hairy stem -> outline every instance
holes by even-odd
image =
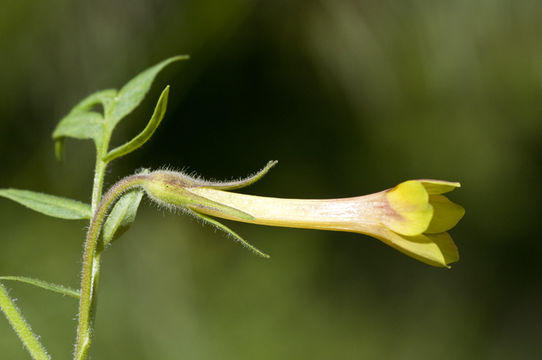
[[[107,147],[104,147],[102,150],[97,152],[97,157],[94,182],[92,196],[92,202],[91,204],[92,214],[95,214],[101,200],[106,167],[108,163],[102,160],[103,156],[107,153]],[[93,258],[92,275],[92,293],[90,315],[91,330],[95,318],[97,301],[97,291],[99,283],[99,277],[101,261],[101,252],[96,250]],[[107,143],[110,141],[107,138]]]
[[[37,337],[33,332],[14,303],[10,298],[5,288],[0,283],[0,308],[23,343],[24,345],[31,355],[33,359],[40,360],[50,360],[49,356],[39,341]]]
[[[104,178],[107,163],[101,160],[101,154],[98,154],[93,185],[92,195],[91,210],[93,214],[96,210],[100,202],[101,198]]]
[[[95,311],[97,300],[97,291],[100,267],[100,255],[95,250],[89,259],[87,259],[87,253],[85,249],[83,262],[82,277],[82,284],[84,283],[85,273],[84,265],[90,261],[91,272],[90,279],[92,289],[89,293],[89,298],[85,300],[91,306],[83,306],[83,298],[80,296],[76,345],[75,356],[81,359],[86,359],[90,343],[90,338],[93,326],[95,315]],[[91,203],[91,210],[94,217],[96,213],[99,205],[101,201],[102,195],[105,172],[108,162],[103,160],[105,154],[107,154],[109,142],[111,137],[111,129],[106,129],[104,140],[99,148],[97,148]],[[80,335],[82,327],[81,318],[86,319],[86,331],[88,339],[88,345],[83,348],[87,349],[82,354],[78,349],[82,348],[80,341]],[[81,312],[82,309],[86,309],[84,316]],[[87,249],[87,243],[84,248]]]
[[[99,254],[96,253],[96,248],[99,237],[101,227],[108,210],[123,192],[142,185],[146,178],[146,175],[133,175],[123,179],[115,184],[105,195],[94,213],[87,235],[84,251],[80,301],[75,355],[75,359],[80,360],[86,359],[91,341],[92,325],[91,327],[93,309],[95,302],[95,291],[99,272],[96,268],[99,264]]]

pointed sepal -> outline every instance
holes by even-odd
[[[214,219],[205,215],[199,213],[195,211],[191,211],[192,214],[197,217],[223,231],[234,238],[236,240],[243,246],[255,254],[261,257],[266,258],[270,258],[270,256],[258,249],[252,245],[226,226]]]

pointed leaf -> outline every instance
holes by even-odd
[[[26,190],[12,189],[0,189],[0,196],[10,199],[35,211],[54,217],[66,219],[90,219],[92,215],[90,206],[84,203],[74,200],[56,196],[35,192]]]
[[[120,90],[116,99],[116,103],[108,117],[111,127],[114,128],[119,121],[134,110],[140,103],[143,100],[156,76],[162,69],[173,62],[187,59],[190,57],[184,55],[169,58],[144,71],[131,80]]]
[[[70,137],[78,139],[93,139],[97,148],[101,146],[105,131],[104,120],[104,116],[97,112],[90,110],[96,105],[101,104],[105,112],[108,111],[115,98],[116,90],[112,89],[108,89],[92,94],[81,101],[59,122],[52,135],[55,145],[55,152],[58,159],[62,158],[63,142],[65,137]]]
[[[14,302],[9,296],[7,291],[1,283],[0,286],[0,311],[3,312],[14,330],[34,360],[50,360],[50,356],[48,355],[46,350],[40,342],[38,336],[34,333],[29,325],[25,320],[21,312],[17,307]]]
[[[80,297],[79,291],[65,286],[46,282],[42,280],[19,276],[0,276],[0,280],[16,281],[32,285],[54,292],[76,298]]]
[[[195,211],[191,211],[191,213],[214,226],[225,232],[230,235],[235,239],[242,245],[257,255],[266,258],[270,257],[268,254],[264,253],[258,249],[242,238],[236,233],[223,224],[212,218],[202,214]]]
[[[140,202],[144,193],[143,190],[136,189],[127,193],[120,198],[115,205],[104,223],[102,236],[104,247],[113,241],[117,239],[128,230],[135,219]]]
[[[103,159],[103,161],[108,162],[114,159],[125,155],[135,150],[141,146],[147,141],[148,141],[160,124],[166,112],[169,90],[169,86],[166,86],[161,95],[154,110],[154,112],[149,122],[142,132],[128,142],[110,151]]]

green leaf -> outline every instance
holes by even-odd
[[[184,55],[169,58],[144,71],[128,82],[119,92],[116,99],[116,103],[111,112],[107,118],[111,125],[113,129],[119,121],[134,110],[141,102],[149,90],[152,83],[159,72],[165,67],[173,62],[187,59],[190,57]]]
[[[117,94],[117,89],[107,89],[105,90],[98,91],[88,96],[82,100],[74,107],[72,111],[83,112],[89,110],[96,105],[101,104],[103,108],[104,113],[108,111],[111,105],[114,101]]]
[[[141,201],[144,191],[139,189],[135,189],[123,195],[117,202],[104,223],[102,236],[104,247],[105,247],[113,241],[117,239],[128,230],[135,219],[139,205]]]
[[[103,115],[95,112],[72,112],[61,120],[53,133],[53,139],[55,142],[56,156],[60,159],[62,155],[63,147],[62,145],[65,137],[69,137],[79,139],[93,139],[98,149],[101,145],[105,128]]]
[[[66,219],[90,219],[92,215],[90,206],[78,201],[56,196],[31,191],[14,189],[0,189],[0,196],[7,198],[38,212],[54,217]]]
[[[100,147],[105,135],[105,123],[104,116],[97,112],[90,110],[96,105],[101,104],[105,111],[108,111],[114,102],[116,90],[112,89],[108,89],[92,94],[81,101],[59,122],[52,135],[55,145],[56,158],[60,159],[62,154],[64,137],[70,137],[78,139],[93,139],[98,149]]]
[[[0,280],[16,281],[36,286],[47,290],[65,295],[76,298],[80,297],[79,291],[65,286],[46,282],[41,280],[27,277],[17,276],[0,276]]]
[[[34,360],[49,360],[51,359],[46,350],[40,342],[38,336],[34,333],[29,325],[25,320],[21,312],[17,307],[14,302],[9,296],[7,291],[1,283],[0,286],[0,311],[2,311],[8,320],[14,330]]]
[[[169,86],[166,86],[161,95],[154,110],[152,117],[142,132],[128,142],[110,151],[103,159],[103,161],[108,162],[114,159],[125,155],[135,150],[148,141],[160,124],[166,112],[169,90]]]
[[[236,233],[223,224],[212,218],[192,210],[191,213],[197,217],[210,224],[225,232],[230,235],[235,239],[242,245],[257,255],[265,258],[269,258],[269,255],[261,251],[242,238]]]

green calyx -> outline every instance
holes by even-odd
[[[250,220],[253,218],[251,215],[228,206],[212,201],[192,193],[188,190],[196,185],[185,181],[185,177],[183,174],[166,171],[156,171],[147,176],[143,187],[149,196],[160,204],[170,207],[175,207],[186,208],[195,211],[202,208],[210,209],[242,219]]]
[[[161,170],[141,175],[144,179],[141,185],[149,197],[161,205],[171,208],[179,208],[227,233],[244,246],[256,254],[265,258],[270,257],[243,239],[237,234],[230,229],[213,218],[203,214],[211,212],[218,216],[245,221],[250,221],[255,219],[251,214],[193,193],[190,189],[203,188],[210,188],[218,190],[223,190],[238,189],[252,184],[262,178],[278,161],[270,161],[264,168],[253,175],[240,180],[224,182],[214,182],[188,176],[180,172]]]

